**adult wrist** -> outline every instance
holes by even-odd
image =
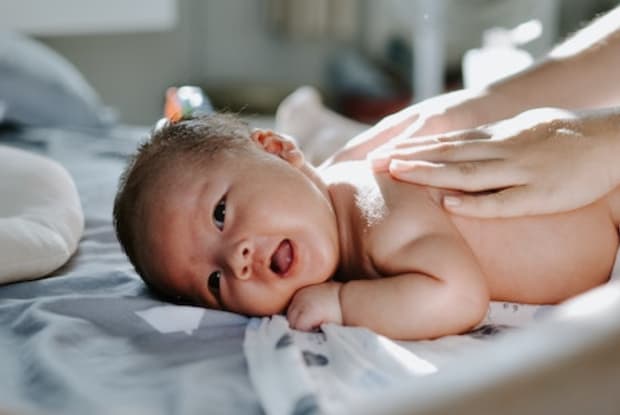
[[[541,106],[543,105],[537,105],[526,98],[523,94],[516,91],[512,81],[508,80],[507,81],[489,85],[481,95],[481,104],[483,108],[485,118],[484,123],[488,123],[511,118],[525,111]]]
[[[450,109],[448,115],[453,121],[455,129],[461,129],[472,128],[510,118],[527,109],[525,105],[520,104],[518,99],[511,97],[501,86],[491,86],[470,92],[470,97],[458,105]]]

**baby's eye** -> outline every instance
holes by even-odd
[[[221,271],[214,271],[209,275],[208,280],[208,287],[211,293],[215,296],[218,301],[220,301],[220,287]]]
[[[222,230],[224,226],[226,209],[226,203],[225,198],[222,198],[217,204],[213,212],[213,222],[218,229]]]

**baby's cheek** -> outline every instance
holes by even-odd
[[[231,300],[230,311],[249,316],[256,316],[260,317],[281,314],[285,314],[288,307],[294,297],[294,293],[278,291],[266,287],[259,289],[251,289],[243,292]]]

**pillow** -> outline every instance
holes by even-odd
[[[5,146],[0,147],[0,284],[39,278],[50,273],[64,264],[76,250],[84,228],[84,218],[76,188],[72,179],[66,170],[58,163],[42,156]]]
[[[0,97],[6,106],[4,116],[5,120],[32,126],[56,126],[97,128],[106,126],[112,123],[113,119],[111,112],[102,105],[98,95],[73,65],[51,49],[36,41],[13,32],[0,32]]]

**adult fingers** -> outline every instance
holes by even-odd
[[[505,146],[499,142],[493,142],[483,139],[472,139],[468,141],[460,141],[432,144],[424,146],[395,148],[389,155],[391,159],[410,160],[441,161],[445,162],[468,161],[503,158],[506,154]]]
[[[368,155],[372,168],[376,171],[384,171],[391,169],[390,164],[393,161],[407,161],[412,162],[418,160],[439,163],[469,162],[499,159],[503,158],[506,154],[503,143],[493,142],[486,140],[472,140],[470,141],[460,141],[417,146],[411,145],[377,151]],[[398,163],[399,166],[406,170],[408,166],[417,167],[416,163]]]
[[[439,163],[440,162],[446,163],[463,162],[473,162],[485,160],[501,159],[506,155],[507,151],[504,144],[499,142],[492,142],[483,139],[473,140],[467,141],[461,141],[441,143],[417,147],[412,146],[394,149],[389,151],[374,153],[368,156],[372,167],[375,171],[384,171],[389,170],[391,161],[408,161],[412,162],[416,160]],[[396,164],[406,170],[408,166],[415,167],[416,163],[398,163]],[[464,164],[463,168],[467,168],[468,164]]]
[[[524,184],[525,179],[520,172],[514,169],[504,161],[500,159],[483,160],[448,163],[443,163],[420,161],[406,161],[395,159],[390,162],[389,171],[392,176],[400,180],[423,185],[473,192],[489,190]]]
[[[472,129],[468,130],[455,131],[448,133],[414,137],[408,137],[403,134],[392,141],[392,147],[395,149],[416,147],[425,146],[443,143],[476,140],[485,140],[491,138],[491,134],[481,129]]]
[[[445,196],[443,202],[445,209],[454,214],[473,217],[484,218],[491,218],[510,217],[527,215],[535,213],[545,213],[545,209],[541,206],[537,206],[533,189],[529,186],[523,185],[508,188],[497,192],[477,195],[467,194]]]
[[[410,137],[404,134],[398,136],[368,154],[368,159],[384,159],[389,158],[395,151],[406,150],[418,151],[436,149],[438,144],[452,142],[456,143],[462,141],[481,139],[487,139],[491,136],[486,132],[474,130],[467,130],[469,131],[449,134],[415,137]],[[448,147],[444,147],[446,150]]]

